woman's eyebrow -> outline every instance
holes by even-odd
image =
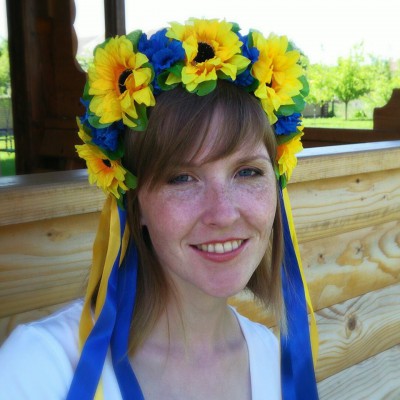
[[[236,158],[232,158],[232,162],[239,164],[244,164],[259,161],[265,161],[272,164],[270,157],[264,154],[256,154],[247,156]],[[196,168],[201,166],[201,165],[213,162],[218,160],[213,160],[204,162],[200,160],[200,161],[191,160],[187,161],[183,161],[178,163],[174,165],[174,170],[176,169],[178,170],[183,169]],[[224,158],[228,158],[231,156],[223,157]]]
[[[236,159],[235,162],[240,163],[247,163],[261,160],[266,161],[269,163],[271,163],[271,158],[263,154],[256,154],[251,156],[246,156]]]

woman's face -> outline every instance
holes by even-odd
[[[174,173],[169,180],[151,190],[145,187],[139,190],[139,200],[141,211],[141,223],[147,227],[155,252],[164,271],[179,293],[192,295],[195,290],[214,297],[226,298],[235,294],[244,288],[266,252],[275,215],[277,199],[275,177],[270,158],[264,144],[242,146],[233,154],[225,158],[210,162],[203,162],[212,144],[212,138],[218,131],[216,122],[211,127],[215,126],[198,155],[189,164],[177,165]]]

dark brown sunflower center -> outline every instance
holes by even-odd
[[[103,159],[102,161],[107,167],[111,167],[111,163],[110,160],[106,159]]]
[[[199,42],[198,45],[198,52],[194,60],[194,62],[199,63],[203,62],[212,58],[215,56],[214,50],[211,45],[208,44],[203,42]]]
[[[125,92],[126,90],[126,86],[125,84],[126,80],[128,77],[132,72],[131,68],[126,70],[124,70],[120,75],[118,81],[119,89],[121,94]]]

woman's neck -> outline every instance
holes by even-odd
[[[229,308],[225,299],[211,298],[208,296],[199,296],[193,293],[191,297],[187,296],[182,301],[182,296],[172,296],[166,306],[165,311],[157,322],[149,338],[150,341],[154,340],[161,345],[163,343],[168,346],[170,351],[184,351],[185,353],[200,352],[217,350],[229,345],[233,342],[241,338],[241,331],[235,316]]]

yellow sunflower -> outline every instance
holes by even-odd
[[[296,154],[302,150],[303,150],[301,139],[302,133],[300,133],[287,142],[278,145],[277,152],[277,159],[279,171],[279,175],[283,175],[286,174],[287,180],[290,180],[293,171],[297,164],[297,159]]]
[[[289,105],[294,104],[292,98],[298,95],[303,86],[299,79],[303,75],[303,71],[298,62],[301,54],[295,50],[288,50],[288,40],[285,36],[279,37],[271,34],[267,40],[260,32],[252,32],[253,44],[260,52],[259,58],[254,64],[252,68],[252,75],[259,81],[259,85],[254,93],[256,97],[260,98],[262,105],[268,116],[271,124],[275,123],[277,119],[275,112],[283,105]]]
[[[106,193],[111,193],[118,199],[120,198],[120,194],[117,189],[120,188],[124,191],[128,190],[128,187],[124,184],[126,171],[121,165],[120,161],[112,160],[107,157],[100,151],[98,147],[88,144],[84,144],[75,146],[80,157],[85,160],[88,168],[90,184],[96,184]]]
[[[96,49],[93,63],[89,68],[88,74],[89,82],[89,94],[94,96],[91,100],[89,108],[94,113],[100,118],[99,122],[102,124],[108,124],[123,119],[123,123],[130,127],[138,126],[130,119],[138,119],[138,114],[136,108],[136,104],[144,104],[146,107],[155,105],[155,100],[150,85],[153,74],[151,68],[141,67],[148,62],[148,58],[143,54],[139,52],[135,53],[131,42],[124,36],[111,38],[105,45],[104,48],[100,47]]]
[[[237,34],[232,31],[233,24],[224,21],[196,19],[192,18],[184,25],[177,23],[172,23],[166,34],[167,37],[181,41],[186,54],[185,65],[182,70],[181,78],[174,75],[170,74],[166,82],[168,84],[182,82],[190,92],[196,90],[197,86],[203,82],[217,80],[217,72],[220,72],[234,80],[238,71],[242,71],[251,61],[240,54],[240,48],[242,44]]]

